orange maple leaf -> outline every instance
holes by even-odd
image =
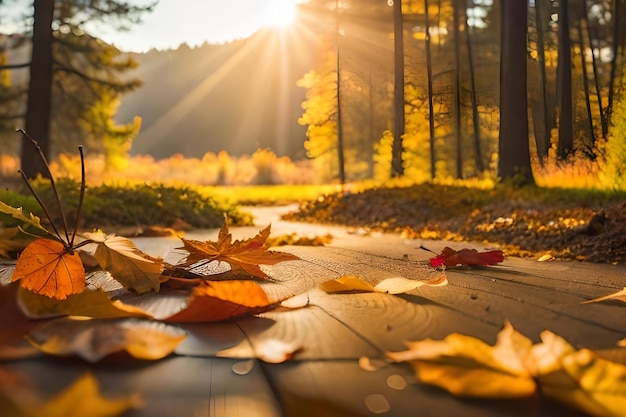
[[[184,245],[183,249],[187,251],[188,255],[181,266],[190,266],[200,262],[207,263],[215,260],[227,262],[235,273],[240,273],[244,272],[259,278],[268,278],[267,274],[260,269],[259,265],[273,265],[280,262],[300,259],[296,256],[288,253],[269,251],[267,242],[270,232],[270,226],[268,226],[252,238],[241,241],[236,240],[232,243],[232,236],[228,231],[228,227],[226,223],[219,231],[217,242],[207,241],[206,242],[182,239]]]
[[[19,258],[11,279],[12,282],[20,281],[21,286],[36,293],[52,298],[63,300],[70,295],[82,292],[85,286],[85,273],[82,261],[77,252],[71,250],[64,244],[55,240],[42,238],[31,242],[24,250]]]
[[[194,287],[193,292],[189,299],[187,307],[165,320],[169,322],[211,322],[225,320],[249,314],[255,314],[267,309],[271,302],[262,288],[255,281],[241,280],[230,280],[226,281],[207,281],[203,284]]]

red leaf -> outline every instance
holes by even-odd
[[[442,251],[440,255],[430,259],[430,263],[433,268],[444,266],[451,267],[459,265],[470,266],[481,266],[494,265],[500,263],[504,260],[503,252],[499,250],[480,252],[474,249],[463,249],[456,251],[446,246]]]

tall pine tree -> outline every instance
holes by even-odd
[[[88,2],[77,0],[33,0],[32,55],[24,126],[26,131],[37,140],[45,156],[50,157],[52,153],[52,145],[59,145],[62,137],[68,138],[86,133],[85,127],[89,127],[89,132],[100,132],[100,140],[109,135],[119,138],[121,131],[111,124],[111,119],[103,116],[109,113],[119,94],[129,91],[139,86],[139,82],[135,80],[121,80],[118,75],[136,65],[130,58],[120,59],[121,51],[85,33],[85,23],[98,22],[113,24],[120,29],[138,21],[142,13],[150,10],[154,5],[136,5],[130,2],[110,0],[93,0]],[[23,143],[21,155],[21,165],[28,177],[34,177],[45,172],[36,150]],[[128,132],[128,138],[136,132],[136,126],[121,130]],[[94,106],[100,106],[102,111],[94,111]]]

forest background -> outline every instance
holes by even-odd
[[[623,97],[624,32],[624,0],[587,1],[531,1],[519,16],[506,2],[487,0],[415,0],[398,3],[369,0],[336,1],[312,0],[299,6],[299,17],[288,31],[264,29],[249,38],[220,45],[207,44],[193,48],[183,45],[174,51],[150,51],[145,54],[127,54],[89,35],[81,27],[87,12],[71,1],[53,2],[56,7],[53,24],[53,87],[49,137],[36,137],[48,144],[54,172],[77,179],[81,173],[75,146],[86,145],[88,180],[98,182],[116,178],[147,180],[182,180],[203,185],[351,182],[370,179],[383,183],[392,177],[403,177],[415,182],[452,178],[494,181],[503,176],[549,185],[623,189],[626,164],[626,104]],[[12,177],[20,164],[21,141],[14,131],[28,116],[29,75],[33,19],[26,19],[23,34],[3,34],[0,65],[1,176]],[[523,64],[511,67],[510,77],[524,87],[523,94],[501,91],[503,66],[514,54],[501,41],[524,37]],[[518,125],[503,124],[503,99],[517,105],[507,117]],[[142,10],[131,8],[124,13],[137,14]]]

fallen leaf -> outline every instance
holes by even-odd
[[[554,259],[554,258],[555,257],[550,254],[545,254],[543,255],[536,260],[539,262],[543,262],[548,261]]]
[[[613,417],[623,416],[626,409],[626,366],[600,358],[588,349],[581,349],[577,351],[562,338],[549,331],[543,331],[541,335],[542,342],[532,348],[533,368],[543,394],[584,411],[594,416]]]
[[[21,289],[18,293],[18,304],[23,312],[31,319],[37,319],[55,317],[65,315],[82,316],[94,318],[111,318],[134,317],[151,318],[150,314],[137,307],[126,305],[120,301],[112,301],[107,294],[100,290],[86,290],[79,294],[70,295],[67,299],[61,301],[39,295],[27,290]]]
[[[127,289],[142,293],[159,290],[161,282],[160,278],[164,268],[162,260],[150,256],[140,251],[131,240],[124,237],[113,235],[107,235],[99,231],[94,233],[84,233],[84,237],[96,243],[96,248],[93,254],[101,268],[106,270]]]
[[[621,347],[626,347],[626,338],[619,340],[617,344],[617,345]]]
[[[255,342],[253,345],[253,349],[256,357],[265,362],[275,364],[282,363],[292,358],[295,353],[300,350],[300,347],[293,343],[286,342],[278,339],[266,339],[259,342]]]
[[[430,263],[432,267],[439,267],[444,266],[451,267],[459,265],[470,266],[483,266],[494,265],[503,262],[504,259],[503,252],[499,250],[480,252],[474,249],[462,249],[458,251],[445,246],[440,255],[430,259]]]
[[[194,287],[186,308],[165,320],[171,322],[212,322],[235,318],[244,315],[257,313],[266,310],[271,303],[265,292],[256,282],[247,280],[227,280],[223,281],[204,281],[204,283]]]
[[[305,292],[291,297],[285,300],[280,303],[281,307],[292,309],[296,309],[305,307],[309,305],[310,301],[309,293]]]
[[[360,292],[374,292],[374,287],[373,285],[354,276],[342,276],[342,277],[326,281],[319,285],[322,290],[328,293]]]
[[[373,291],[378,292],[392,294],[402,294],[423,286],[444,286],[448,284],[447,276],[443,272],[439,277],[433,280],[426,281],[404,278],[406,277],[396,277],[384,279],[375,286]]]
[[[16,227],[5,228],[0,226],[0,257],[9,257],[9,252],[14,251],[20,250],[24,248],[24,242],[20,241],[16,241],[13,239],[17,236],[19,229]]]
[[[110,320],[94,319],[60,318],[46,323],[32,330],[28,335],[29,341],[37,348],[45,353],[58,356],[78,356],[89,362],[94,363],[113,353],[125,351],[137,359],[156,360],[169,355],[187,335],[181,330],[163,323],[133,319]]]
[[[33,352],[33,347],[25,340],[24,335],[37,325],[36,323],[28,319],[19,308],[16,301],[17,295],[19,288],[18,283],[0,287],[0,359],[14,359],[33,356],[37,352]]]
[[[96,378],[91,373],[86,373],[77,380],[71,386],[43,405],[24,415],[33,416],[60,417],[81,417],[85,416],[94,417],[113,417],[120,416],[132,408],[138,408],[143,403],[139,395],[133,394],[122,398],[114,399],[102,398]]]
[[[24,226],[31,226],[43,232],[48,233],[47,229],[41,225],[40,218],[36,216],[31,213],[27,216],[23,212],[22,208],[16,208],[6,204],[0,201],[0,213],[4,213],[10,215],[14,218],[22,222]]]
[[[531,396],[536,390],[536,383],[524,366],[531,349],[532,341],[519,333],[507,322],[503,330],[499,333],[497,342],[493,347],[476,338],[455,333],[448,336],[442,341],[427,339],[420,341],[407,343],[409,350],[401,352],[388,352],[387,357],[396,362],[407,361],[414,367],[417,376],[422,382],[437,386],[459,396],[491,398],[517,398]]]
[[[390,364],[389,362],[381,359],[372,358],[361,356],[358,361],[359,367],[364,370],[369,372],[373,372],[378,370]]]
[[[21,286],[34,292],[48,297],[63,300],[69,295],[82,292],[85,286],[85,271],[78,252],[70,250],[61,242],[54,240],[41,238],[31,242],[20,255],[12,277],[12,282],[20,281]]]
[[[448,282],[445,274],[442,274],[435,279],[427,281],[411,279],[403,277],[394,277],[384,279],[377,284],[375,286],[355,276],[345,276],[335,279],[326,281],[320,284],[320,288],[327,293],[366,292],[375,292],[391,294],[399,294],[407,292],[423,286],[445,286]]]
[[[608,295],[585,301],[584,301],[580,304],[585,304],[599,302],[607,300],[617,300],[621,301],[626,302],[626,287],[623,288],[623,289],[614,293]]]
[[[228,227],[225,223],[219,232],[217,242],[207,241],[199,241],[182,239],[184,245],[183,249],[188,252],[188,256],[179,266],[190,266],[202,261],[210,262],[216,260],[227,262],[232,268],[234,273],[246,273],[259,278],[268,278],[267,274],[260,269],[259,265],[273,265],[283,261],[298,260],[298,256],[283,252],[269,251],[267,241],[271,230],[269,225],[254,237],[246,240],[232,242],[232,236],[228,231]]]

